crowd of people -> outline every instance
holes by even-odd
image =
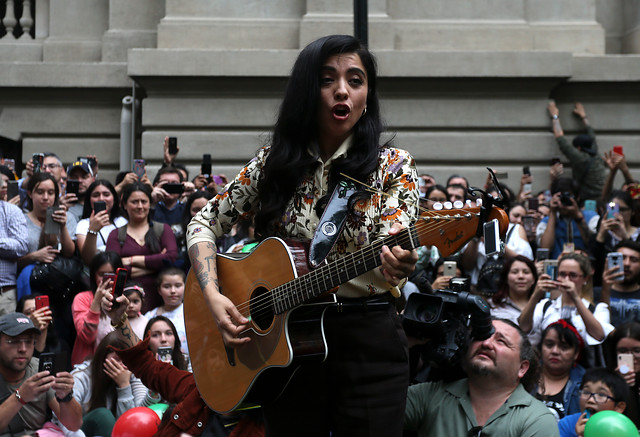
[[[21,176],[5,165],[0,165],[0,389],[0,435],[110,435],[117,419],[131,408],[166,402],[175,413],[166,415],[158,435],[336,435],[391,436],[481,435],[582,436],[590,415],[602,410],[618,411],[640,426],[640,276],[640,183],[634,179],[619,146],[601,154],[583,104],[577,103],[572,114],[583,121],[587,132],[571,141],[564,136],[556,103],[547,105],[551,130],[565,159],[550,159],[549,180],[535,184],[546,188],[532,192],[533,177],[526,163],[518,188],[487,178],[483,191],[502,198],[509,220],[503,254],[486,255],[483,237],[475,237],[452,256],[442,257],[437,247],[382,247],[378,267],[337,287],[337,311],[327,311],[323,324],[329,353],[323,363],[304,363],[278,399],[249,414],[221,415],[213,413],[199,395],[192,374],[183,307],[186,274],[191,267],[227,348],[242,348],[251,338],[241,335],[253,322],[218,290],[216,253],[251,251],[255,242],[271,236],[311,240],[332,192],[339,189],[343,173],[365,185],[357,190],[345,223],[327,258],[331,262],[389,235],[398,235],[419,218],[420,211],[470,207],[476,200],[464,175],[452,174],[445,182],[417,171],[410,153],[379,141],[383,128],[377,94],[375,58],[352,36],[328,36],[309,44],[294,65],[271,141],[232,180],[222,182],[208,174],[189,175],[165,137],[163,167],[152,177],[138,168],[120,173],[113,181],[99,177],[99,157],[88,156],[65,166],[55,153],[45,152],[27,160]],[[463,379],[410,381],[409,344],[429,348],[429,342],[407,340],[399,313],[410,294],[449,289],[452,278],[467,277],[470,291],[483,297],[492,309],[494,332],[489,338],[464,344]],[[112,296],[115,275],[125,269],[129,275],[121,297]],[[53,354],[56,365],[45,371],[38,367]],[[613,187],[617,171],[624,175],[624,185]]]

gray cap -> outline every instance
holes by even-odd
[[[14,312],[15,313],[4,314],[0,319],[0,332],[12,337],[17,336],[25,332],[30,330],[40,334],[40,330],[36,328],[29,317],[22,313]]]

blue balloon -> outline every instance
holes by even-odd
[[[640,435],[635,425],[629,418],[622,414],[611,410],[605,410],[594,414],[587,422],[585,426],[584,437],[637,437]]]

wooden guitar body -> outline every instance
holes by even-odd
[[[296,361],[307,359],[325,360],[326,356],[326,344],[322,328],[322,317],[330,301],[306,304],[278,315],[272,311],[268,297],[271,290],[296,278],[299,273],[306,273],[305,250],[300,247],[289,247],[282,239],[270,238],[263,242],[250,254],[240,259],[219,254],[217,260],[220,289],[237,307],[250,302],[250,328],[240,335],[252,338],[246,345],[235,349],[226,347],[218,330],[193,272],[189,272],[185,288],[185,322],[188,334],[188,342],[192,363],[207,363],[193,366],[194,375],[200,394],[212,409],[221,413],[233,410],[243,401],[260,402],[276,397],[286,385],[286,381],[296,369]],[[270,374],[263,377],[263,371]]]

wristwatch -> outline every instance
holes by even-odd
[[[554,120],[555,120],[559,118],[560,117],[556,114],[555,114],[550,117]]]
[[[58,398],[56,395],[55,397],[59,404],[60,403],[65,403],[70,402],[73,398],[73,390],[72,390],[63,398]]]

